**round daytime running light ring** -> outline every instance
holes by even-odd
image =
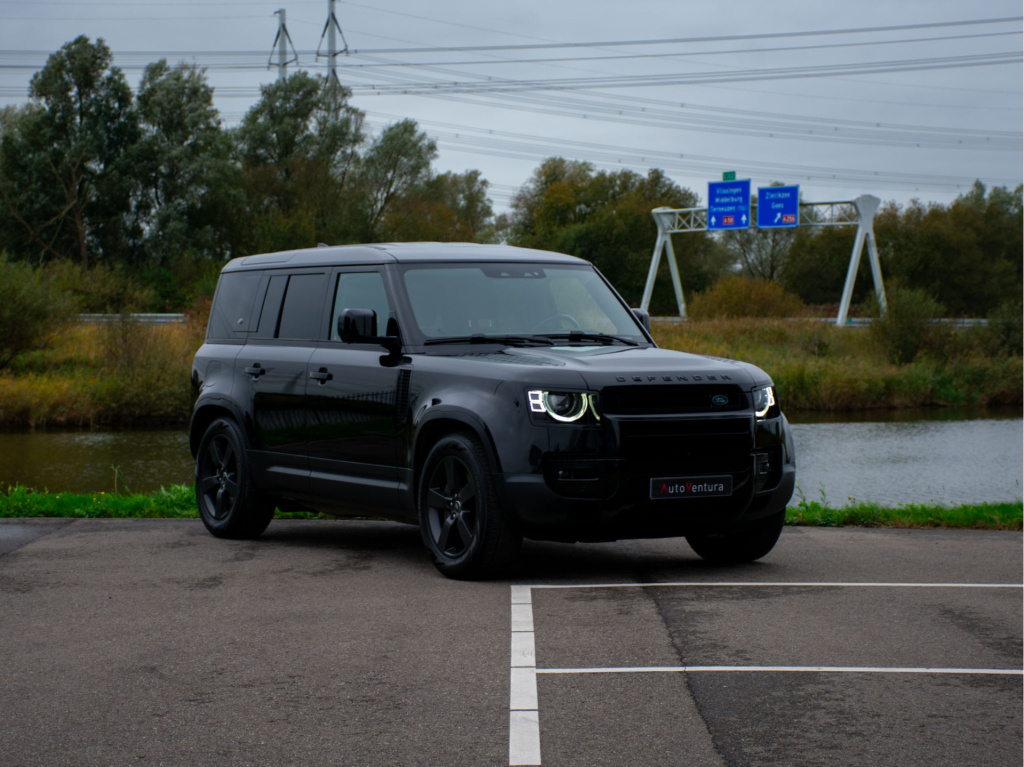
[[[543,399],[544,407],[548,415],[560,422],[573,422],[579,420],[585,413],[589,404],[589,397],[581,393],[555,392],[543,392]]]

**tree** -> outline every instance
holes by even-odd
[[[721,244],[732,256],[743,272],[751,278],[765,280],[778,280],[782,277],[788,255],[796,233],[796,228],[750,228],[728,230],[721,233]],[[770,186],[782,186],[782,182],[773,182]]]
[[[94,43],[82,35],[50,56],[44,68],[32,78],[29,90],[34,103],[6,122],[0,152],[0,172],[7,180],[4,196],[9,215],[22,226],[26,240],[40,253],[40,259],[76,257],[86,267],[96,255],[121,259],[141,234],[126,214],[131,209],[132,177],[125,157],[140,135],[129,86],[120,70],[111,66],[113,55],[101,39]]]
[[[309,161],[322,165],[342,181],[357,157],[357,148],[362,141],[362,113],[346,103],[352,92],[336,85],[329,88],[325,78],[298,71],[284,80],[261,86],[261,98],[246,114],[236,133],[241,158],[252,166],[275,166],[286,179],[294,170],[297,162]]]
[[[790,247],[782,282],[787,290],[796,294],[804,303],[813,305],[838,304],[841,298],[855,237],[855,229],[851,227],[838,227],[828,226],[817,228],[801,228],[796,232]],[[872,284],[869,259],[862,258],[855,286],[854,301],[858,302],[867,296]]]
[[[233,211],[242,206],[237,167],[230,161],[231,148],[213,103],[213,90],[206,81],[205,73],[194,65],[182,64],[173,68],[163,59],[146,67],[138,92],[137,105],[143,135],[133,151],[134,168],[140,183],[137,205],[145,223],[144,247],[147,265],[166,268],[187,254],[200,259],[220,257],[228,253],[230,228],[227,224],[234,219]]]
[[[247,201],[247,209],[236,247],[245,252],[274,250],[313,245],[318,241],[331,242],[347,241],[354,228],[351,198],[351,174],[358,165],[358,148],[362,141],[362,113],[348,105],[349,90],[334,85],[329,88],[325,79],[300,71],[281,81],[261,87],[261,98],[249,111],[233,135],[243,170],[243,188]]]
[[[1022,289],[1021,266],[1022,238],[1021,193],[996,188],[987,194],[984,186],[979,183],[968,193],[947,206],[912,201],[905,209],[890,203],[876,218],[875,229],[886,275],[899,279],[906,287],[922,289],[955,316],[983,316],[1005,301],[1019,297]]]
[[[593,177],[594,169],[590,163],[569,160],[559,157],[545,159],[534,172],[531,178],[515,195],[512,202],[512,238],[517,244],[525,247],[554,248],[559,232],[567,227],[585,220],[588,212],[581,204],[583,196]]]
[[[390,241],[435,241],[439,242],[480,241],[487,236],[493,213],[487,194],[488,182],[482,178],[479,171],[473,170],[461,174],[449,172],[431,177],[417,185],[394,203],[386,213],[382,225],[383,239]]]
[[[431,162],[438,156],[436,142],[429,138],[425,132],[419,131],[415,120],[407,119],[387,126],[371,144],[363,159],[361,171],[361,179],[365,197],[366,222],[369,232],[376,234],[390,206],[404,195],[429,178]]]
[[[695,206],[697,196],[673,183],[659,170],[653,169],[645,176],[629,171],[597,172],[587,163],[556,158],[546,159],[512,201],[511,240],[513,244],[552,250],[575,255],[593,262],[630,303],[640,304],[658,231],[650,211],[659,207],[682,208]],[[725,266],[711,239],[701,233],[675,239],[675,250],[680,267],[684,291],[703,291]],[[675,311],[675,302],[666,259],[662,260],[651,306],[653,312]]]
[[[950,205],[912,201],[904,207],[892,202],[882,206],[872,224],[886,283],[897,282],[908,289],[921,290],[955,316],[983,317],[1001,305],[1018,301],[1024,287],[1021,253],[1024,249],[1023,189],[985,188],[980,182]],[[855,234],[852,228],[822,227],[798,232],[791,247],[784,274],[784,284],[808,304],[836,303],[841,295]],[[855,303],[868,297],[872,283],[867,257],[862,258],[854,294]]]

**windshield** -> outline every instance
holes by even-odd
[[[486,336],[546,336],[564,338],[574,342],[582,341],[581,335],[601,335],[616,336],[638,343],[647,343],[633,315],[589,265],[490,264],[445,266],[432,265],[409,265],[404,272],[404,283],[418,328],[429,339],[464,338],[482,334]]]

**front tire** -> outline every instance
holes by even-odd
[[[482,446],[475,438],[462,434],[453,434],[440,439],[430,451],[424,465],[419,486],[418,505],[422,538],[438,570],[448,577],[458,579],[474,579],[492,576],[513,560],[521,545],[522,537],[507,517],[498,497],[489,462]]]
[[[784,524],[785,514],[784,510],[767,519],[765,523],[753,529],[737,533],[715,534],[698,533],[685,536],[691,548],[703,559],[714,564],[735,564],[755,561],[765,556],[773,549],[779,538]]]
[[[210,425],[201,440],[197,454],[195,488],[200,517],[209,532],[218,537],[237,539],[256,538],[265,531],[274,514],[274,504],[260,497],[253,484],[245,437],[236,423],[229,418],[219,418]]]

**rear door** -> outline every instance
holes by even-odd
[[[255,440],[253,457],[256,478],[265,489],[304,495],[309,490],[309,463],[306,441],[308,416],[305,399],[308,362],[314,350],[322,321],[329,269],[270,272],[258,329],[243,349],[236,362],[239,373],[237,380],[246,381],[253,415]]]

